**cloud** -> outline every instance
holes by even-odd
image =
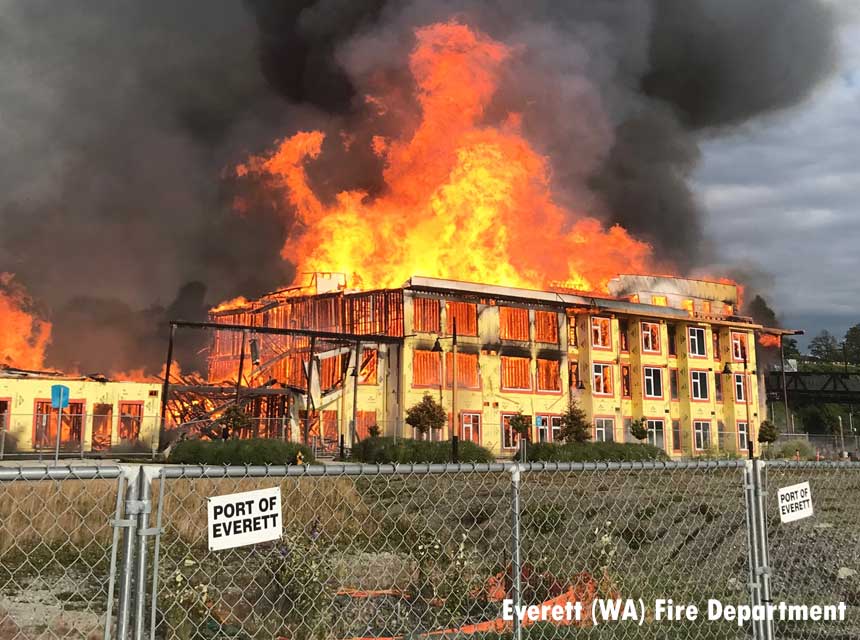
[[[773,275],[773,289],[764,292],[772,306],[786,321],[803,322],[811,333],[826,327],[837,329],[860,321],[860,280],[854,275],[860,272],[860,214],[856,205],[860,189],[860,82],[855,81],[860,67],[860,21],[852,19],[860,14],[845,3],[837,3],[845,18],[840,29],[840,70],[807,103],[790,111],[750,122],[730,135],[708,140],[703,145],[703,159],[696,176],[696,191],[706,211],[706,233],[722,263],[751,261]]]

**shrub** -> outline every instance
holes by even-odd
[[[196,439],[180,441],[170,453],[168,461],[172,463],[194,464],[231,465],[296,464],[296,453],[302,451],[304,463],[308,464],[314,462],[312,451],[307,446],[292,442],[257,438],[259,439],[205,440]]]
[[[437,430],[442,428],[447,420],[447,415],[442,405],[435,400],[429,394],[425,394],[420,402],[407,410],[405,422],[424,435],[432,430]]]
[[[437,442],[423,441],[411,439],[398,439],[396,443],[392,437],[371,437],[358,442],[352,449],[350,460],[367,463],[446,463],[451,462],[451,443],[447,441]],[[458,456],[460,462],[475,463],[493,462],[494,456],[490,451],[471,442],[461,440],[458,444]]]
[[[815,455],[815,451],[808,441],[803,439],[795,439],[793,440],[787,440],[772,444],[768,448],[767,453],[769,458],[773,458],[794,459],[796,451],[799,451],[800,459],[805,460],[813,459]]]
[[[528,445],[528,460],[533,461],[558,462],[624,461],[657,461],[669,459],[665,452],[653,446],[644,444],[605,442],[573,442],[564,444],[539,443]]]
[[[779,435],[779,431],[775,424],[768,420],[763,420],[759,426],[758,441],[760,443],[772,443],[776,441]]]
[[[567,443],[582,443],[586,442],[591,438],[592,426],[584,410],[580,406],[572,395],[569,399],[568,406],[561,419],[562,425],[560,434],[560,438]]]
[[[648,435],[648,429],[646,420],[642,418],[631,421],[629,428],[630,434],[639,441],[642,441],[646,439]]]

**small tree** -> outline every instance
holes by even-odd
[[[445,411],[441,404],[434,400],[429,394],[425,394],[421,401],[407,410],[407,416],[405,422],[423,435],[428,433],[432,429],[441,429],[444,425],[447,419]]]
[[[587,442],[591,437],[591,425],[587,418],[585,411],[579,405],[575,398],[571,397],[567,409],[561,418],[561,429],[559,435],[561,440],[568,443],[573,442]]]
[[[227,433],[232,436],[237,434],[244,430],[250,429],[252,425],[252,419],[240,406],[233,404],[226,408],[222,414],[219,421],[222,426],[227,428]]]
[[[765,420],[760,423],[758,435],[757,439],[759,443],[765,443],[769,444],[775,442],[779,435],[779,431],[775,424],[768,420]]]
[[[643,418],[639,418],[634,420],[630,423],[629,430],[632,436],[641,442],[647,438],[648,434],[647,421]]]
[[[509,418],[509,425],[512,431],[518,434],[518,436],[527,440],[530,432],[531,422],[529,418],[520,412],[517,413]]]

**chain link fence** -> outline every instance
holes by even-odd
[[[92,638],[358,640],[468,637],[483,640],[507,638],[783,638],[836,639],[860,637],[858,564],[860,465],[852,463],[726,462],[434,465],[321,465],[278,467],[139,466],[0,468],[0,638]],[[208,545],[207,498],[271,487],[280,488],[284,534],[276,541],[215,551]],[[848,617],[840,622],[709,622],[704,613],[711,598],[732,605],[780,603],[816,605],[847,603]],[[781,524],[776,490],[803,481],[811,483],[814,518]],[[556,621],[512,620],[504,613],[513,605],[571,606],[580,603],[581,615]],[[703,613],[696,621],[660,620],[654,603],[661,598],[698,606]],[[591,616],[605,602],[642,602],[634,619],[609,623]]]
[[[118,531],[111,526],[121,506],[123,479],[119,467],[48,467],[32,468],[0,467],[0,639],[55,638],[90,638],[103,636],[113,598],[111,583],[116,572]]]

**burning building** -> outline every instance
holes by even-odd
[[[53,452],[57,442],[57,431],[59,423],[59,447],[63,454],[96,454],[124,444],[127,453],[136,448],[140,453],[157,449],[160,424],[160,401],[161,385],[157,383],[113,380],[100,376],[69,375],[54,371],[16,369],[0,365],[0,451],[3,455],[16,453]],[[61,411],[51,406],[51,387],[59,384],[69,388],[69,405]]]
[[[532,441],[555,441],[570,397],[577,399],[592,421],[595,441],[630,441],[629,423],[642,417],[648,426],[648,441],[673,456],[693,456],[712,451],[743,452],[756,432],[761,399],[756,369],[755,334],[763,328],[737,313],[737,285],[667,277],[621,275],[608,283],[612,296],[529,289],[415,276],[399,287],[367,291],[346,290],[343,280],[329,275],[315,280],[315,290],[296,289],[274,293],[253,301],[240,301],[213,310],[211,320],[237,330],[215,332],[210,359],[209,379],[235,378],[242,362],[254,363],[247,377],[246,406],[260,389],[278,388],[280,415],[257,405],[256,415],[273,418],[281,427],[273,436],[335,444],[342,435],[347,443],[369,436],[374,427],[389,437],[421,437],[405,423],[406,410],[430,393],[448,411],[448,425],[433,437],[444,439],[453,435],[481,444],[499,455],[512,454],[519,444],[508,420],[519,412],[530,417]],[[286,336],[268,332],[283,328],[297,332]]]

